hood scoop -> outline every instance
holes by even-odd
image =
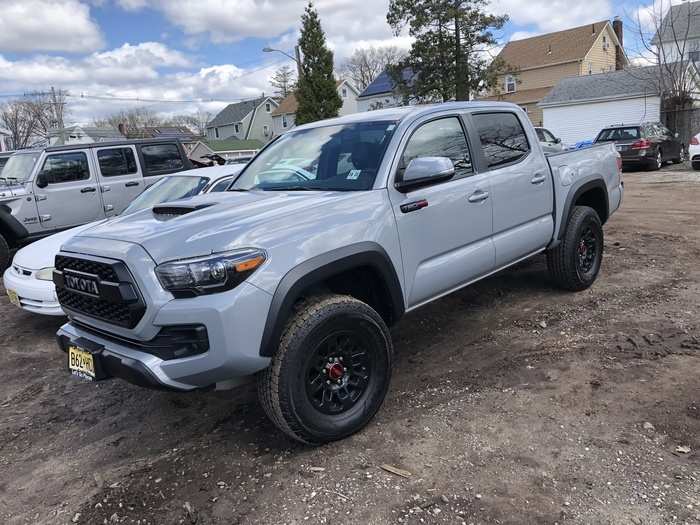
[[[216,203],[203,203],[205,204],[193,205],[189,205],[185,204],[181,205],[161,205],[153,207],[153,211],[154,217],[158,220],[165,221],[189,214],[190,213],[204,209],[214,205]]]

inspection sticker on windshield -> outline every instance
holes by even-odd
[[[347,177],[347,180],[356,180],[360,177],[361,173],[361,170],[356,169],[352,169],[349,173]]]

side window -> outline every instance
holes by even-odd
[[[231,184],[233,180],[232,178],[227,178],[217,182],[209,191],[209,193],[223,192],[227,190]]]
[[[447,157],[451,159],[455,167],[457,177],[467,176],[473,172],[471,158],[465,135],[458,117],[448,117],[426,123],[417,129],[410,138],[401,159],[400,170],[400,175],[414,158],[431,157]]]
[[[496,167],[519,161],[529,153],[530,148],[524,128],[514,113],[502,113],[477,114],[473,117],[478,131],[482,149],[489,167]]]
[[[106,177],[119,176],[137,173],[138,169],[132,148],[114,148],[99,150],[97,154],[101,174]]]
[[[541,128],[536,128],[536,133],[540,142],[547,142],[547,141],[544,130]]]
[[[84,152],[72,152],[53,155],[48,156],[45,161],[40,174],[47,184],[56,184],[86,180],[90,179],[90,175],[87,157]]]
[[[156,144],[154,145],[148,145],[141,148],[144,160],[144,175],[151,175],[181,169],[185,167],[178,148],[175,144]]]

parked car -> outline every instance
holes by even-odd
[[[5,165],[8,161],[10,157],[14,152],[15,151],[10,151],[6,152],[0,152],[0,179],[2,176],[2,172]]]
[[[52,277],[55,257],[64,243],[73,236],[99,223],[98,221],[70,229],[39,240],[21,249],[15,254],[11,265],[4,273],[4,285],[11,303],[32,313],[56,316],[65,315],[58,302]],[[185,198],[204,193],[224,192],[228,188],[244,166],[217,166],[208,168],[184,171],[162,178],[137,197],[121,214],[126,215],[149,208],[155,205]],[[104,218],[102,222],[110,220]]]
[[[689,147],[689,158],[691,162],[693,169],[700,170],[700,134],[696,134],[691,140]]]
[[[647,123],[639,125],[616,125],[607,127],[600,132],[595,141],[597,143],[613,142],[621,155],[624,166],[643,167],[654,170],[661,169],[665,163],[670,162],[677,164],[683,162],[685,158],[685,150],[678,138],[678,134],[673,133],[660,123]]]
[[[600,270],[604,242],[603,225],[620,205],[623,193],[620,157],[611,143],[546,157],[526,113],[514,104],[458,102],[372,111],[295,127],[262,150],[243,170],[224,201],[221,195],[206,195],[116,219],[81,232],[66,242],[57,257],[54,277],[59,301],[70,318],[56,336],[72,374],[90,380],[119,377],[140,385],[179,391],[230,387],[256,374],[261,403],[274,424],[293,438],[313,445],[343,438],[366,426],[382,404],[392,375],[392,342],[388,328],[404,314],[534,255],[546,251],[550,275],[562,287],[575,292],[592,286]]]
[[[565,149],[560,138],[555,137],[554,134],[545,128],[540,127],[536,127],[535,130],[540,143],[545,154],[552,154],[561,152]]]
[[[18,151],[9,158],[0,178],[0,272],[8,266],[10,250],[62,230],[121,213],[133,199],[162,176],[192,168],[181,144],[175,140],[137,140],[135,141],[103,142]]]

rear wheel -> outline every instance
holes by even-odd
[[[663,160],[663,155],[661,150],[659,150],[656,155],[654,159],[650,160],[648,165],[650,170],[655,171],[660,170],[663,166],[664,161]]]
[[[296,440],[309,444],[320,444],[344,438],[362,429],[373,417],[383,402],[390,382],[393,350],[388,328],[378,313],[366,304],[352,297],[337,295],[324,295],[309,299],[292,317],[288,322],[271,365],[258,375],[258,392],[261,403],[268,417],[284,432]]]
[[[550,274],[555,282],[562,288],[572,291],[580,291],[588,288],[595,282],[601,266],[604,246],[604,236],[601,221],[597,213],[592,208],[585,206],[576,206],[573,211],[567,225],[562,241],[559,246],[547,252],[547,261]]]
[[[9,246],[5,238],[0,234],[0,274],[9,266],[10,258],[10,251]]]

